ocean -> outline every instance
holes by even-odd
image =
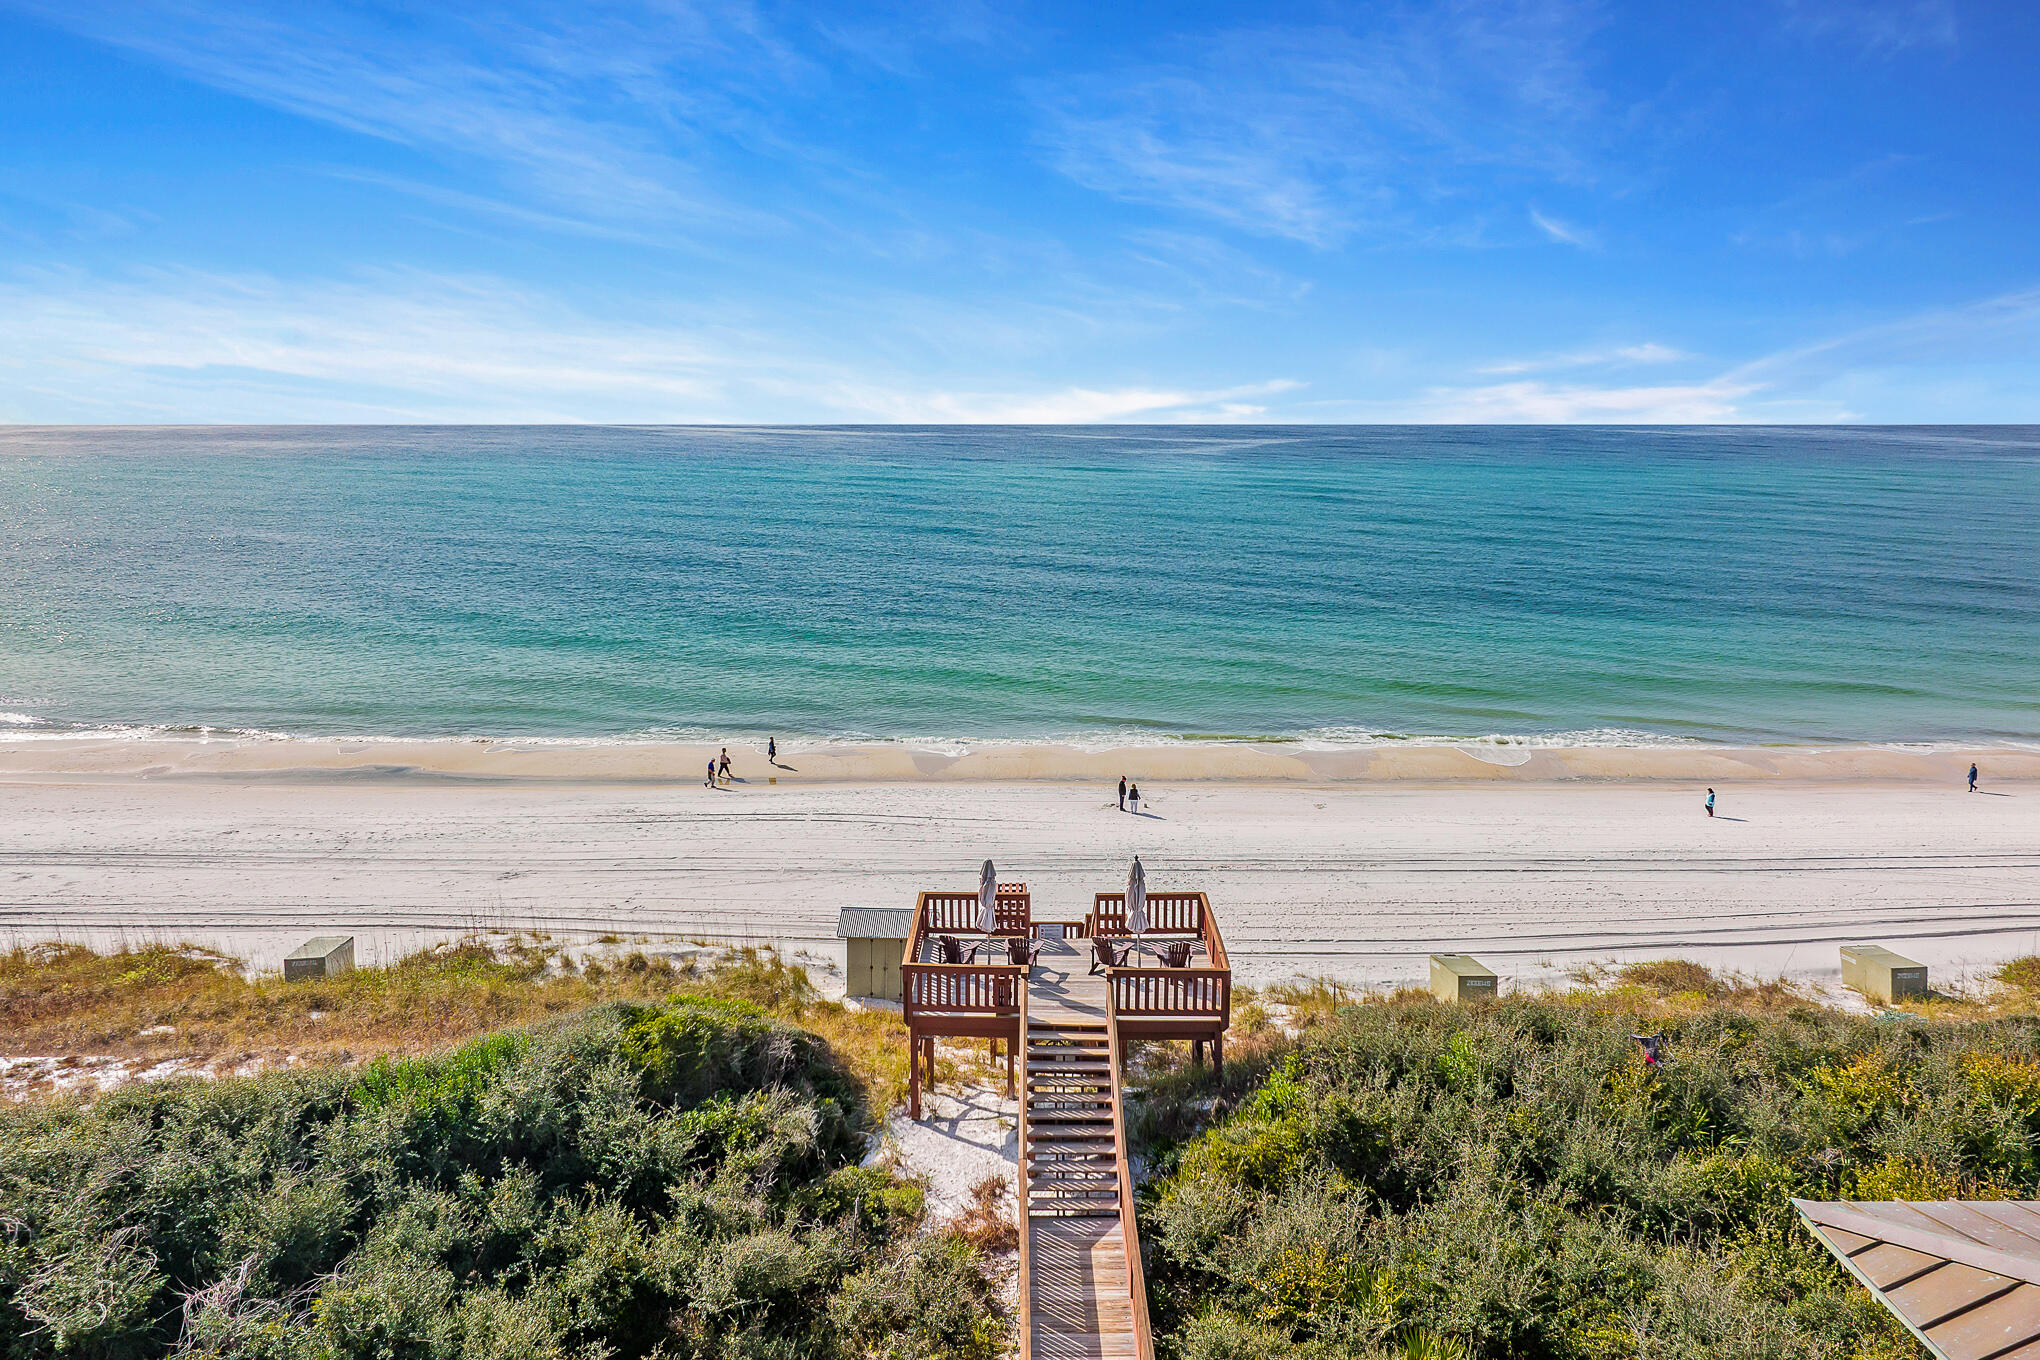
[[[1323,743],[1495,739],[1545,744],[2040,742],[2040,428],[318,428],[0,429],[0,740],[94,732],[151,735],[212,731],[389,738],[1062,740],[1107,744],[1243,739]]]

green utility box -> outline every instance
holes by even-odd
[[[1924,997],[1928,991],[1928,970],[1926,966],[1883,947],[1874,945],[1841,946],[1840,953],[1843,983],[1873,1001],[1889,1004],[1903,998]]]
[[[1444,1002],[1463,1002],[1495,999],[1498,994],[1497,975],[1471,956],[1458,954],[1435,954],[1430,956],[1430,986],[1435,997]]]
[[[354,969],[354,937],[315,937],[288,955],[284,962],[284,975],[287,982],[339,976]]]
[[[913,909],[844,908],[839,915],[838,937],[845,941],[846,995],[902,1003],[904,990],[901,966],[913,919]]]

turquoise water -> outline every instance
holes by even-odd
[[[1320,741],[1509,735],[1565,741],[2040,741],[2040,429],[1952,429],[522,429],[0,430],[0,733],[217,728],[360,736],[1060,738],[1292,737]]]

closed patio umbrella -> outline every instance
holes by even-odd
[[[1125,919],[1128,932],[1137,937],[1143,936],[1149,927],[1144,867],[1136,855],[1131,868],[1125,898]]]
[[[997,930],[997,879],[993,861],[987,859],[982,863],[979,894],[980,913],[978,925],[979,932],[989,935]]]

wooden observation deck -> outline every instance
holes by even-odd
[[[1019,1293],[1022,1360],[1152,1360],[1153,1354],[1121,1100],[1125,1045],[1132,1039],[1188,1039],[1198,1062],[1207,1049],[1220,1068],[1231,1000],[1231,974],[1221,934],[1204,893],[1149,893],[1149,929],[1136,939],[1125,930],[1124,894],[1100,894],[1082,921],[1035,921],[1025,884],[1001,884],[991,934],[978,931],[979,905],[976,893],[922,893],[902,968],[911,1049],[909,1114],[919,1119],[922,1083],[934,1084],[935,1043],[942,1038],[984,1038],[1007,1045],[1009,1096],[1018,1084]],[[1016,1078],[1016,1049],[1025,1055]]]

